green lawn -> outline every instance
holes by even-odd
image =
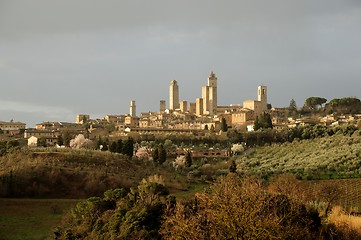
[[[14,240],[17,239],[21,240],[32,239],[45,239],[49,236],[51,236],[52,229],[59,223],[64,213],[74,206],[80,200],[58,199],[10,199],[0,198],[0,239]]]

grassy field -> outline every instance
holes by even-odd
[[[42,239],[46,239],[46,237],[51,236],[51,231],[60,221],[64,213],[74,206],[80,200],[60,199],[8,199],[0,198],[0,240],[15,240],[17,239],[22,240],[26,239],[30,240],[32,239],[37,240]]]

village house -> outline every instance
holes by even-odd
[[[26,124],[21,122],[16,122],[12,120],[10,122],[0,121],[0,130],[5,134],[14,135],[22,133],[20,132],[26,129]]]

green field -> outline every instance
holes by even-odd
[[[76,204],[80,200],[60,199],[10,199],[0,198],[0,240],[13,240],[17,239],[21,240],[34,239],[38,240],[41,239],[45,239],[49,236],[51,236],[51,231],[61,220],[63,214]]]

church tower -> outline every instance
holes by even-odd
[[[169,109],[172,110],[179,109],[179,89],[178,84],[176,80],[172,80],[170,84],[169,99]]]
[[[258,86],[258,101],[262,102],[261,103],[263,113],[265,111],[267,111],[267,86],[260,85],[262,86]]]

